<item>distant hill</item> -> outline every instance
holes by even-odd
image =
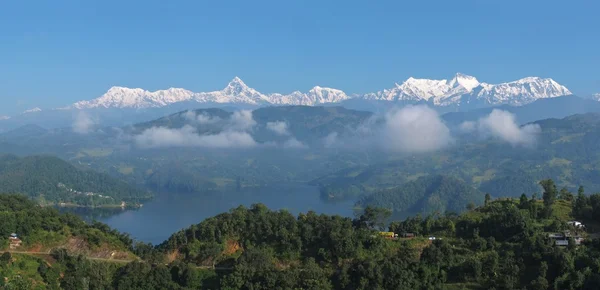
[[[257,142],[261,143],[278,140],[292,135],[299,140],[308,143],[316,143],[334,131],[342,134],[349,131],[373,116],[371,112],[352,110],[337,106],[327,107],[295,106],[277,106],[257,109],[252,112],[252,118],[256,123],[251,133]],[[125,128],[135,134],[152,127],[181,128],[186,125],[194,126],[199,134],[212,134],[220,132],[226,128],[233,113],[220,109],[213,108],[209,109],[200,109],[180,112],[155,120],[138,124],[131,129]],[[269,124],[277,122],[285,124],[287,134],[277,134],[268,128]],[[208,118],[205,122],[192,119],[199,118]]]
[[[120,206],[123,201],[133,205],[140,201],[150,197],[149,193],[132,187],[124,182],[116,180],[109,176],[91,171],[83,171],[58,158],[46,156],[32,156],[21,158],[11,155],[2,155],[0,159],[0,193],[22,193],[43,204],[52,204],[65,203],[80,206]]]
[[[361,207],[371,206],[391,209],[395,218],[402,218],[420,213],[426,214],[452,212],[460,212],[464,211],[469,203],[482,204],[485,195],[464,182],[452,177],[437,175],[435,176],[423,177],[394,188],[377,191],[360,199],[356,204]]]
[[[513,106],[505,105],[496,107],[492,107],[462,112],[452,112],[444,114],[442,117],[446,122],[452,125],[458,125],[466,121],[476,121],[480,118],[487,116],[494,109],[501,109],[513,113],[521,124],[527,123],[550,118],[563,118],[574,114],[595,113],[600,113],[600,102],[593,100],[585,99],[572,95],[552,98],[540,99],[528,104],[521,106]]]
[[[405,156],[367,166],[350,167],[312,181],[313,184],[321,186],[321,192],[326,194],[329,199],[354,197],[381,189],[396,187],[420,177],[441,174],[455,177],[480,190],[491,194],[497,197],[508,196],[516,197],[523,193],[540,193],[541,188],[537,184],[540,179],[554,178],[558,185],[574,190],[581,184],[586,184],[586,188],[591,192],[600,192],[600,152],[597,147],[600,142],[600,114],[590,113],[570,116],[562,119],[548,119],[535,122],[541,129],[534,147],[515,147],[496,139],[459,140],[455,145],[438,152]]]

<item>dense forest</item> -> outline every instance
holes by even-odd
[[[422,177],[416,180],[394,188],[377,191],[360,199],[357,203],[358,206],[363,207],[370,206],[390,209],[394,218],[405,218],[408,216],[421,213],[428,214],[450,212],[460,212],[466,209],[468,204],[482,204],[484,200],[484,193],[480,192],[469,185],[457,179],[450,177],[438,175],[439,176]]]
[[[80,206],[120,206],[122,202],[136,204],[150,197],[150,193],[133,187],[124,182],[115,179],[107,175],[85,170],[81,170],[70,164],[57,158],[48,156],[32,156],[21,158],[11,155],[1,155],[0,160],[0,192],[9,193],[20,193],[26,195],[42,204],[57,204],[61,203],[74,204]]]
[[[26,248],[41,232],[76,232],[90,240],[110,241],[130,249],[139,259],[126,264],[97,261],[56,247],[47,258],[7,252],[0,257],[0,274],[7,278],[0,281],[6,289],[448,289],[596,289],[600,286],[600,241],[596,238],[600,213],[600,194],[586,195],[583,186],[575,194],[565,189],[558,190],[553,180],[543,180],[540,184],[544,191],[538,195],[493,200],[487,194],[482,205],[460,214],[449,212],[410,217],[399,220],[390,218],[391,212],[387,209],[368,207],[354,218],[318,214],[310,212],[295,216],[284,210],[273,211],[260,204],[233,209],[176,233],[161,245],[135,244],[127,237],[101,224],[87,225],[74,216],[58,214],[55,210],[41,208],[25,198],[11,195],[2,196],[0,210],[11,222],[1,226],[5,235],[13,231],[21,233]],[[567,222],[574,218],[584,223],[585,227],[574,226]],[[400,237],[385,237],[381,231],[395,232]],[[558,234],[562,242],[558,245],[555,239]]]

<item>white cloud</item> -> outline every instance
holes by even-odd
[[[283,143],[283,147],[285,148],[298,149],[304,149],[309,147],[306,145],[296,139],[297,138],[292,137]]]
[[[408,106],[397,110],[393,110],[385,115],[385,123],[381,132],[382,135],[383,147],[389,150],[395,151],[412,152],[425,152],[438,150],[450,144],[452,140],[448,127],[444,124],[435,110],[423,105],[417,106]]]
[[[329,134],[325,137],[323,141],[325,147],[327,148],[331,148],[337,146],[338,140],[338,134],[337,132],[333,132]]]
[[[244,148],[253,147],[257,145],[253,138],[246,132],[228,130],[217,134],[207,135],[199,135],[196,130],[191,126],[187,125],[178,129],[171,129],[163,127],[155,127],[147,129],[139,135],[134,137],[136,143],[139,147],[146,148],[175,147],[195,147],[218,148]]]
[[[87,113],[83,111],[79,111],[77,115],[75,117],[74,121],[72,125],[73,131],[79,134],[86,134],[90,133],[96,123]]]
[[[190,125],[186,125],[180,128],[153,127],[145,130],[140,135],[134,136],[134,140],[139,147],[144,148],[179,147],[231,148],[245,148],[254,147],[258,145],[251,135],[246,131],[250,131],[257,123],[253,119],[251,111],[238,111],[233,113],[230,119],[224,125],[221,132],[216,134],[206,134],[202,135],[197,132],[196,128]],[[184,112],[184,117],[195,124],[210,124],[219,122],[221,119],[217,117],[212,117],[201,113],[196,115],[193,111]]]
[[[213,117],[203,112],[199,114],[197,114],[193,111],[188,111],[184,113],[183,114],[183,115],[186,119],[194,124],[204,125],[213,124],[218,122],[222,120],[218,117]]]
[[[479,120],[478,125],[479,132],[484,135],[490,135],[507,142],[514,146],[522,145],[526,146],[530,146],[534,144],[536,140],[537,135],[542,130],[538,124],[529,124],[519,128],[519,126],[514,115],[506,111],[494,109],[489,115]]]
[[[252,129],[256,124],[256,120],[253,120],[252,111],[246,110],[240,110],[242,111],[237,111],[233,113],[230,119],[230,123],[231,129],[238,131],[248,131]]]
[[[272,131],[278,135],[285,136],[290,135],[289,131],[288,130],[288,125],[286,122],[280,121],[276,121],[278,122],[267,122],[266,127],[268,130]]]
[[[474,132],[477,128],[477,122],[470,121],[466,121],[462,123],[459,128],[461,132],[465,133],[469,133]]]

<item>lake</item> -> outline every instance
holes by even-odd
[[[296,215],[301,212],[314,211],[318,213],[333,214],[345,216],[353,216],[353,201],[348,201],[331,203],[323,201],[320,197],[318,187],[301,184],[290,184],[286,185],[247,189],[240,191],[204,193],[194,193],[179,194],[173,193],[157,195],[154,200],[147,202],[141,209],[124,211],[106,210],[69,210],[88,219],[94,218],[120,231],[129,233],[134,239],[155,244],[161,243],[174,233],[193,224],[197,224],[205,219],[227,211],[240,205],[249,206],[255,203],[262,203],[273,210],[285,209]]]

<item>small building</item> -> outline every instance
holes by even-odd
[[[14,249],[13,250],[21,246],[22,242],[18,237],[16,233],[12,233],[9,238],[9,245],[10,249]]]
[[[555,243],[555,245],[560,246],[568,246],[569,242],[568,240],[556,240]]]
[[[414,238],[415,236],[415,234],[413,233],[403,233],[402,237],[403,236],[405,238]]]
[[[565,238],[565,235],[562,233],[552,233],[548,234],[548,237],[552,239],[561,239]]]
[[[567,224],[574,227],[579,228],[583,228],[584,226],[581,222],[577,221],[568,221]]]
[[[384,237],[387,238],[394,238],[395,235],[394,232],[380,232],[379,234]]]

